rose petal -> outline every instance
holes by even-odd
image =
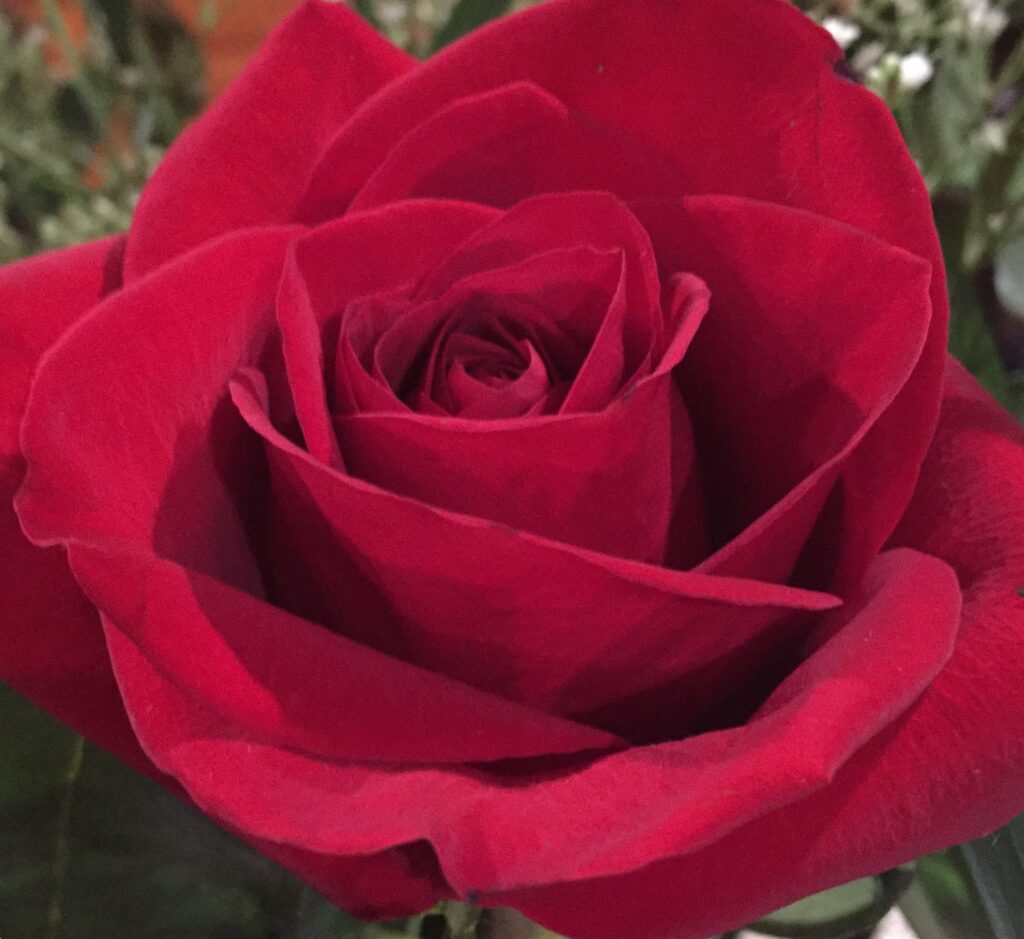
[[[10,503],[25,474],[18,433],[33,373],[40,356],[65,330],[119,284],[123,239],[106,239],[9,265],[0,270],[0,533],[0,563],[9,584],[0,594],[0,677],[20,693],[136,767],[149,766],[127,722],[111,671],[99,619],[71,576],[63,550],[36,548],[24,537]]]
[[[540,196],[526,200],[496,218],[490,226],[482,227],[422,284],[418,292],[419,297],[437,297],[457,282],[477,273],[511,265],[531,257],[555,250],[587,247],[595,251],[623,251],[628,275],[627,295],[630,306],[640,314],[659,309],[660,287],[649,235],[627,206],[610,194],[597,192],[572,192]]]
[[[556,543],[491,522],[450,513],[380,489],[318,463],[275,431],[267,419],[265,389],[250,371],[233,382],[232,391],[242,414],[267,443],[275,490],[273,528],[278,539],[271,552],[279,567],[303,578],[301,592],[289,591],[286,602],[314,604],[315,618],[363,641],[403,654],[426,667],[505,696],[564,714],[577,713],[700,668],[792,614],[829,608],[838,602],[833,596],[754,582],[674,572]],[[360,608],[370,611],[370,625],[361,620]]]
[[[426,842],[418,842],[376,854],[347,857],[304,851],[288,845],[247,837],[247,841],[264,854],[295,873],[305,882],[323,894],[329,894],[336,905],[359,919],[398,919],[422,913],[441,900],[454,898],[452,889],[445,881],[434,853]]]
[[[415,196],[419,180],[435,173],[462,150],[492,152],[506,138],[521,140],[540,127],[563,124],[567,117],[565,109],[558,100],[531,83],[520,82],[454,102],[411,132],[393,149],[384,162],[366,182],[352,201],[349,210],[353,212]],[[517,165],[496,167],[492,164],[481,168],[492,186],[508,186],[523,170]],[[501,201],[477,197],[470,185],[467,193],[456,196],[466,201],[503,206]],[[325,169],[322,165],[317,168],[317,178],[312,179],[306,200],[314,200]]]
[[[991,832],[1024,809],[1020,780],[1024,767],[1024,739],[1020,732],[1024,687],[1012,666],[1024,656],[1024,601],[1017,592],[1024,583],[1024,432],[955,362],[951,362],[941,421],[912,504],[893,541],[938,554],[956,569],[963,593],[962,623],[952,658],[910,711],[853,758],[820,793],[739,829],[709,849],[676,860],[653,864],[635,874],[494,897],[495,902],[514,904],[555,930],[571,930],[583,939],[611,939],[622,935],[692,939],[734,928],[801,897]],[[905,630],[909,611],[905,607],[892,617],[894,628]],[[884,665],[884,658],[868,654],[871,669]]]
[[[293,749],[330,759],[393,763],[453,763],[547,756],[613,747],[620,743],[614,736],[517,705],[381,654],[204,575],[151,555],[113,556],[73,547],[73,568],[102,612],[117,679],[128,698],[144,705],[135,718],[144,722],[148,713],[161,707],[161,684],[150,677],[156,673],[209,719],[218,722],[225,735]],[[182,715],[181,732],[187,727],[188,713]]]
[[[701,196],[634,205],[653,240],[662,271],[691,270],[711,288],[712,307],[680,368],[680,380],[694,420],[708,501],[721,550],[700,566],[705,572],[786,581],[835,482],[840,486],[839,512],[824,519],[843,535],[820,556],[845,573],[861,569],[890,533],[902,510],[904,477],[915,470],[904,450],[886,435],[869,434],[912,376],[932,319],[928,293],[930,270],[924,261],[856,230],[801,211],[729,197]],[[828,583],[833,570],[825,570],[818,583]]]
[[[244,227],[289,222],[322,147],[349,116],[374,90],[412,67],[413,60],[384,39],[345,5],[312,0],[304,3],[276,29],[245,71],[199,120],[180,136],[144,189],[133,221],[125,261],[126,279],[130,281],[207,240]]]
[[[248,537],[253,513],[260,513],[261,456],[252,446],[251,434],[224,399],[230,374],[238,367],[258,360],[273,324],[272,301],[285,253],[295,229],[270,229],[241,232],[202,247],[112,295],[63,336],[41,361],[25,417],[22,442],[29,468],[16,505],[27,535],[39,545],[78,541],[97,547],[151,550],[259,594],[262,580]]]
[[[309,755],[223,736],[219,723],[152,670],[145,685],[125,692],[130,708],[158,698],[162,703],[138,727],[145,746],[159,765],[182,781],[196,801],[214,815],[257,836],[321,853],[360,854],[428,838],[457,894],[492,893],[533,884],[550,884],[554,895],[575,889],[564,882],[646,868],[653,858],[686,854],[728,837],[728,831],[823,788],[862,747],[906,712],[950,655],[958,621],[958,588],[952,572],[943,563],[912,551],[896,551],[877,562],[862,597],[842,615],[843,627],[796,672],[760,716],[746,726],[660,746],[635,748],[602,758],[571,772],[528,776],[515,782],[481,772],[433,767],[405,768],[314,760]],[[547,910],[540,894],[515,894],[529,912],[566,927],[579,912],[574,903]],[[622,919],[583,915],[573,931],[584,937],[622,935]],[[635,935],[655,936],[649,921],[670,912],[674,924],[684,903],[678,898],[638,917]],[[683,936],[705,935],[683,920]],[[605,909],[624,898],[606,894]]]
[[[451,413],[464,419],[489,420],[538,414],[553,390],[548,368],[532,343],[523,339],[515,345],[522,356],[522,362],[517,364],[518,376],[504,382],[480,377],[470,372],[472,364],[458,358],[450,367],[441,385],[442,390],[449,402]],[[504,354],[506,350],[498,349],[497,354]],[[458,351],[452,351],[452,356],[458,356]],[[455,337],[469,340],[473,337]]]
[[[336,419],[337,434],[351,474],[381,487],[430,504],[619,557],[661,563],[665,555],[671,519],[685,487],[696,484],[690,423],[669,378],[646,382],[628,399],[601,413],[485,421],[416,415],[359,414]],[[694,528],[693,542],[702,541],[703,520],[699,514],[686,520]]]
[[[383,314],[374,306],[364,311],[363,344],[372,348],[379,374],[371,377],[349,350],[338,357],[338,387],[351,386],[355,412],[337,417],[336,430],[351,473],[390,490],[435,505],[618,556],[660,563],[666,559],[670,518],[676,513],[678,532],[672,536],[672,561],[695,563],[706,547],[688,418],[670,381],[640,372],[642,380],[620,407],[594,395],[614,392],[654,355],[651,330],[661,311],[626,306],[624,284],[632,282],[637,291],[638,271],[626,271],[622,254],[597,254],[591,247],[549,251],[505,268],[484,270],[455,281],[440,298],[405,314]],[[593,345],[569,393],[568,405],[601,409],[600,415],[568,413],[564,404],[559,416],[494,423],[411,414],[397,395],[445,309],[468,306],[478,294],[499,308],[515,310],[520,293],[528,304],[514,319],[523,324],[536,319],[538,342],[544,343],[546,318],[580,344]],[[479,264],[487,254],[510,252],[508,232],[517,233],[534,211],[595,202],[615,219],[614,204],[603,197],[584,196],[526,203],[470,240],[459,253]],[[672,328],[691,335],[707,307],[707,290],[691,277],[685,301],[677,297]],[[649,262],[646,238],[629,253],[634,263]],[[613,296],[604,313],[591,294],[597,286]],[[615,226],[607,224],[600,235],[611,243]],[[348,317],[341,327],[346,337],[356,324]],[[673,344],[673,355],[681,356],[686,344]],[[436,278],[441,285],[452,276],[442,270]],[[666,358],[658,368],[665,371],[676,363]],[[373,342],[374,321],[384,333]]]
[[[517,82],[454,101],[413,128],[398,142],[379,168],[364,182],[360,163],[351,159],[352,150],[362,145],[342,131],[314,172],[297,216],[306,223],[399,199],[437,194],[505,208],[535,194],[585,189],[609,191],[623,198],[657,195],[675,195],[686,190],[680,174],[669,162],[620,129],[605,127],[582,114],[567,111],[560,101],[531,82]]]
[[[625,285],[628,281],[623,251],[597,250],[587,246],[546,251],[512,264],[469,274],[458,280],[439,296],[418,301],[389,296],[390,309],[385,311],[372,302],[363,309],[353,308],[340,325],[343,339],[358,341],[360,357],[373,357],[373,379],[396,394],[409,379],[414,365],[431,348],[424,367],[424,383],[432,384],[442,346],[458,330],[499,318],[529,334],[536,348],[542,349],[556,376],[569,381],[599,369],[597,380],[610,390],[604,399],[593,398],[593,411],[606,406],[621,388],[627,367],[632,374],[651,356],[651,322],[659,313],[641,308],[631,310],[632,321],[627,317]],[[603,359],[587,367],[587,349],[599,340],[619,346],[618,361]],[[349,384],[348,361],[339,358],[338,387]],[[383,409],[363,406],[356,413]],[[388,411],[408,411],[408,407],[388,407]]]
[[[820,82],[829,78],[839,51],[828,35],[782,3],[761,2],[753,9],[740,0],[728,0],[725,6],[700,0],[651,5],[643,0],[563,0],[504,19],[465,38],[387,86],[360,109],[324,153],[311,188],[331,173],[346,180],[369,179],[404,135],[446,106],[515,83],[528,83],[611,128],[627,132],[676,164],[694,191],[723,191],[776,201],[784,196],[816,195],[823,167],[801,175],[799,168],[813,166],[814,153],[799,154],[798,141],[806,147],[815,129],[809,124]],[[901,155],[896,168],[903,171],[907,157],[890,132],[878,146]],[[855,123],[868,104],[857,100],[847,120]],[[796,168],[781,161],[782,150],[800,158]],[[875,157],[864,168],[880,167],[882,157]],[[764,57],[766,42],[779,56]]]

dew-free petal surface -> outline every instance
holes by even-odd
[[[505,895],[494,900],[515,905],[550,927],[590,939],[610,939],[619,935],[700,937],[739,926],[803,896],[987,834],[1020,812],[1024,740],[1020,732],[1024,690],[1017,670],[1005,666],[1024,655],[1024,599],[1016,593],[1024,581],[1024,430],[956,363],[951,361],[939,428],[909,510],[892,541],[940,557],[955,570],[963,597],[960,625],[952,657],[906,714],[853,757],[819,793],[736,831],[708,849],[683,858],[656,863],[635,874]],[[913,641],[909,625],[912,605],[896,609],[891,624]],[[927,611],[927,599],[911,585],[912,602]],[[928,631],[935,620],[930,612],[920,627]],[[884,662],[870,657],[872,669]]]
[[[841,51],[829,35],[782,0],[554,0],[471,34],[375,94],[340,131],[313,174],[310,191],[338,184],[333,196],[343,205],[376,170],[399,140],[433,114],[459,100],[518,82],[529,82],[555,97],[569,110],[628,135],[675,166],[685,187],[678,194],[722,193],[794,206],[853,225],[932,263],[930,290],[932,310],[927,339],[912,376],[869,432],[873,444],[851,455],[849,463],[865,462],[864,470],[850,473],[843,487],[855,500],[870,501],[874,449],[898,448],[906,455],[899,471],[891,474],[874,539],[890,534],[911,496],[916,475],[933,433],[944,366],[948,305],[940,246],[932,221],[928,193],[883,100],[838,73]],[[865,559],[862,554],[838,573],[843,582],[855,583]]]
[[[757,582],[672,571],[554,542],[486,520],[452,513],[382,489],[318,463],[279,434],[268,419],[265,387],[249,372],[233,383],[232,390],[241,413],[266,442],[275,494],[271,529],[285,539],[272,553],[274,562],[296,583],[304,583],[299,601],[319,604],[316,618],[346,632],[357,601],[374,610],[379,622],[361,638],[395,650],[419,664],[482,688],[562,714],[578,713],[667,679],[697,670],[790,614],[833,608],[839,601],[829,595]]]
[[[328,329],[329,322],[340,320],[348,304],[363,296],[417,282],[448,256],[466,238],[501,215],[496,210],[457,201],[413,200],[350,216],[319,227],[294,243],[284,268],[276,301],[276,312],[291,393],[306,447],[318,458],[333,465],[343,465],[330,419],[331,402],[327,399],[342,392],[325,383],[325,375],[334,375],[337,331]]]
[[[862,570],[891,532],[903,509],[905,479],[917,477],[917,453],[871,430],[890,411],[920,361],[933,314],[929,296],[930,266],[919,258],[851,227],[799,210],[732,197],[698,196],[676,201],[662,200],[634,204],[652,240],[663,277],[680,270],[696,273],[710,289],[711,306],[677,372],[693,419],[711,520],[721,549],[700,566],[706,572],[787,581],[827,496],[837,479],[842,497],[837,517],[827,520],[841,536],[821,552],[844,575]],[[900,410],[908,438],[914,436],[921,414]]]
[[[123,239],[113,238],[39,256],[0,269],[0,563],[7,585],[0,596],[0,677],[21,694],[137,767],[148,766],[128,725],[114,681],[97,613],[81,592],[68,569],[64,551],[58,548],[39,549],[25,538],[11,504],[25,471],[19,439],[19,428],[35,367],[46,349],[105,295],[119,286]]]
[[[259,359],[273,324],[273,298],[292,228],[241,231],[202,247],[113,294],[64,335],[45,356],[36,377],[23,426],[22,445],[29,466],[17,503],[23,527],[35,543],[83,542],[96,547],[151,550],[259,594],[263,587],[249,530],[260,510],[260,451],[227,399],[228,379],[235,369]]]
[[[618,748],[623,744],[612,735],[509,702],[384,655],[207,576],[152,556],[104,555],[72,547],[72,566],[102,611],[117,679],[128,698],[139,702],[138,722],[164,706],[159,696],[140,694],[137,687],[150,688],[149,672],[156,672],[194,707],[216,720],[224,734],[243,740],[291,748],[332,760],[357,760],[389,764],[476,762]],[[187,735],[185,722],[178,731]]]
[[[460,895],[600,876],[643,868],[654,857],[688,853],[718,841],[730,830],[824,787],[868,741],[906,712],[949,656],[959,620],[957,582],[946,564],[912,551],[895,551],[877,561],[857,601],[840,613],[844,626],[792,675],[748,726],[656,746],[632,748],[566,771],[509,779],[491,776],[484,768],[405,767],[319,760],[304,753],[226,736],[219,720],[153,670],[139,669],[139,683],[125,694],[129,705],[162,702],[139,726],[140,739],[157,764],[181,780],[197,803],[218,817],[259,837],[320,853],[364,854],[427,838],[436,852],[447,880]],[[613,935],[608,927],[595,928],[591,917],[582,917],[572,930],[581,937]],[[642,915],[631,934],[653,936]],[[563,932],[576,911],[563,909]],[[648,915],[680,907],[678,901]]]

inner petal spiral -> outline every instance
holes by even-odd
[[[315,292],[308,296],[328,352],[324,388],[340,462],[354,476],[431,505],[616,556],[680,566],[697,561],[706,548],[690,422],[672,374],[707,308],[709,291],[695,275],[674,275],[663,288],[645,229],[622,203],[607,194],[578,193],[530,199],[482,226],[441,262],[412,279],[346,297],[333,295],[334,312],[319,310]],[[309,283],[326,283],[323,272],[302,272]]]

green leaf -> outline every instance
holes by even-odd
[[[960,850],[975,883],[983,905],[989,917],[995,939],[1020,939],[1024,934],[1024,816],[1013,822],[993,835],[961,846]]]
[[[459,0],[445,24],[437,33],[432,44],[431,52],[435,52],[471,31],[508,12],[512,4],[512,0]]]
[[[754,924],[751,928],[762,933],[787,939],[852,939],[872,929],[896,903],[911,881],[914,873],[908,868],[898,868],[881,875],[856,881],[812,896],[784,908]]]
[[[108,939],[112,936],[130,936],[134,939],[178,939],[184,935],[213,939],[369,939],[369,928],[341,913],[298,880],[153,783],[84,742],[0,685],[0,935],[6,937]]]
[[[915,865],[915,880],[901,899],[899,904],[905,916],[918,935],[927,939],[995,939],[988,919],[969,871],[960,853],[954,850],[931,855],[921,859]]]

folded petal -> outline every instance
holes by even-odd
[[[254,517],[260,514],[262,456],[226,398],[228,378],[237,368],[260,360],[273,324],[272,300],[287,247],[295,232],[286,228],[239,232],[196,250],[110,296],[62,336],[44,357],[36,376],[23,427],[22,442],[28,468],[17,506],[26,534],[39,545],[74,542],[128,550],[151,550],[259,594],[263,589],[251,539]]]
[[[748,725],[660,746],[635,748],[562,771],[512,777],[493,776],[483,768],[404,767],[318,760],[304,753],[225,735],[217,716],[204,712],[153,669],[136,689],[125,688],[129,708],[160,700],[139,724],[140,737],[156,763],[180,780],[204,810],[251,835],[323,854],[363,854],[427,839],[435,850],[447,880],[461,896],[610,875],[645,868],[653,858],[686,854],[728,837],[727,833],[773,809],[822,789],[865,744],[905,714],[949,656],[958,623],[958,585],[947,565],[912,551],[896,551],[879,561],[856,603],[838,613],[841,628],[812,655]],[[666,935],[646,928],[650,920],[685,906],[689,894],[639,917],[630,935]],[[595,925],[596,916],[584,915],[572,930],[585,937],[614,935],[611,925]],[[526,909],[552,919],[542,904],[525,894]],[[567,905],[558,917],[565,932],[577,910]],[[605,908],[634,898],[606,894]],[[676,917],[687,936],[705,935]],[[694,894],[693,907],[708,900]]]
[[[352,355],[337,356],[336,390],[344,392],[335,403],[336,413],[403,412],[419,409],[443,383],[449,344],[474,333],[488,335],[507,350],[520,340],[527,341],[543,358],[550,379],[566,385],[575,378],[604,322],[611,318],[618,324],[613,336],[623,348],[620,359],[631,353],[633,371],[650,355],[652,321],[659,313],[640,307],[627,322],[624,285],[628,282],[622,251],[598,251],[587,246],[546,251],[512,264],[467,274],[436,297],[417,291],[395,291],[353,304],[338,323],[341,344],[351,348]],[[597,410],[610,402],[623,382],[623,369],[611,367],[614,388],[592,410]],[[370,379],[389,392],[391,402],[378,402],[365,385]],[[353,374],[353,365],[366,376]],[[558,401],[545,411],[558,410]]]
[[[633,205],[652,239],[662,272],[692,271],[711,289],[711,307],[677,373],[694,423],[713,528],[720,550],[701,565],[706,572],[787,581],[829,494],[839,486],[818,534],[836,537],[813,553],[816,586],[860,574],[902,516],[905,485],[919,474],[918,452],[870,431],[884,415],[899,416],[912,438],[921,414],[893,406],[917,366],[931,324],[928,263],[850,227],[802,211],[732,197],[698,196],[676,201],[652,201]]]
[[[398,919],[421,913],[442,900],[452,899],[454,895],[438,866],[436,856],[428,844],[422,841],[375,854],[348,857],[302,850],[289,845],[250,837],[245,838],[253,847],[299,876],[305,882],[332,900],[340,908],[361,919]]]
[[[495,902],[512,903],[551,927],[588,939],[610,939],[628,932],[639,937],[670,935],[693,939],[737,927],[803,896],[992,832],[1024,809],[1020,780],[1024,767],[1024,738],[1019,731],[1024,689],[1014,664],[1024,655],[1024,601],[1017,592],[1024,583],[1024,432],[957,363],[951,362],[939,428],[911,505],[893,541],[936,554],[956,570],[963,596],[961,623],[953,655],[910,710],[850,760],[821,792],[737,830],[718,844],[690,856],[654,864],[636,874],[495,897]],[[908,605],[895,610],[890,622],[913,642],[907,621],[916,621],[916,612]],[[885,666],[883,658],[867,653],[872,669]],[[937,605],[933,622],[945,616]]]
[[[677,194],[687,190],[680,173],[669,161],[619,128],[606,127],[586,115],[569,111],[559,100],[531,82],[519,81],[453,101],[404,135],[369,179],[363,179],[364,166],[350,158],[353,150],[363,145],[351,135],[361,132],[357,121],[340,133],[315,169],[296,217],[309,223],[403,198],[431,196],[462,199],[505,208],[539,193],[585,190],[609,191],[622,198]]]
[[[556,543],[491,521],[454,514],[374,486],[321,464],[280,435],[268,420],[264,391],[249,373],[234,381],[232,389],[241,413],[266,442],[275,494],[270,537],[278,582],[292,585],[281,593],[284,603],[349,635],[480,688],[557,713],[578,714],[647,687],[695,672],[789,616],[830,608],[839,601],[829,595],[748,581],[676,572]]]
[[[246,226],[280,224],[290,220],[321,148],[364,100],[381,86],[409,69],[414,61],[383,38],[343,4],[307,0],[272,33],[266,44],[232,86],[177,140],[142,193],[130,233],[125,260],[126,280],[130,281],[207,240]]]
[[[393,763],[445,763],[478,762],[608,749],[621,743],[614,736],[518,705],[381,654],[204,575],[149,555],[108,555],[72,548],[73,570],[103,614],[114,669],[126,697],[144,710],[134,714],[135,722],[145,722],[147,714],[162,707],[161,684],[150,677],[156,672],[190,704],[179,720],[183,732],[192,709],[199,709],[228,736],[298,750],[327,759]]]
[[[294,243],[283,272],[276,309],[292,398],[307,448],[322,461],[342,465],[329,415],[328,392],[323,376],[335,373],[336,327],[343,311],[355,299],[419,281],[471,234],[500,215],[497,211],[466,203],[426,200],[403,202],[366,213],[356,214],[320,227]],[[325,331],[333,340],[324,345]],[[331,397],[342,392],[333,388]]]
[[[692,437],[686,412],[670,379],[664,377],[644,383],[633,395],[599,413],[487,421],[408,414],[358,414],[336,420],[340,445],[351,474],[391,491],[450,510],[616,556],[655,563],[663,562],[669,538],[669,526],[684,488],[696,485]],[[703,518],[697,513],[684,521],[693,529],[692,544],[703,545]]]
[[[148,766],[126,719],[110,666],[98,616],[71,576],[63,550],[37,548],[24,537],[11,503],[25,472],[19,441],[19,428],[33,373],[41,355],[80,317],[119,285],[123,239],[106,239],[6,266],[0,270],[0,563],[9,586],[0,593],[0,678],[43,708],[135,766]]]
[[[606,192],[563,192],[529,199],[500,214],[490,226],[482,227],[426,279],[417,292],[419,297],[436,297],[460,280],[480,272],[514,264],[533,256],[560,249],[586,247],[596,251],[621,251],[628,274],[627,295],[630,306],[642,313],[658,309],[660,288],[649,237],[640,223],[624,203]]]

